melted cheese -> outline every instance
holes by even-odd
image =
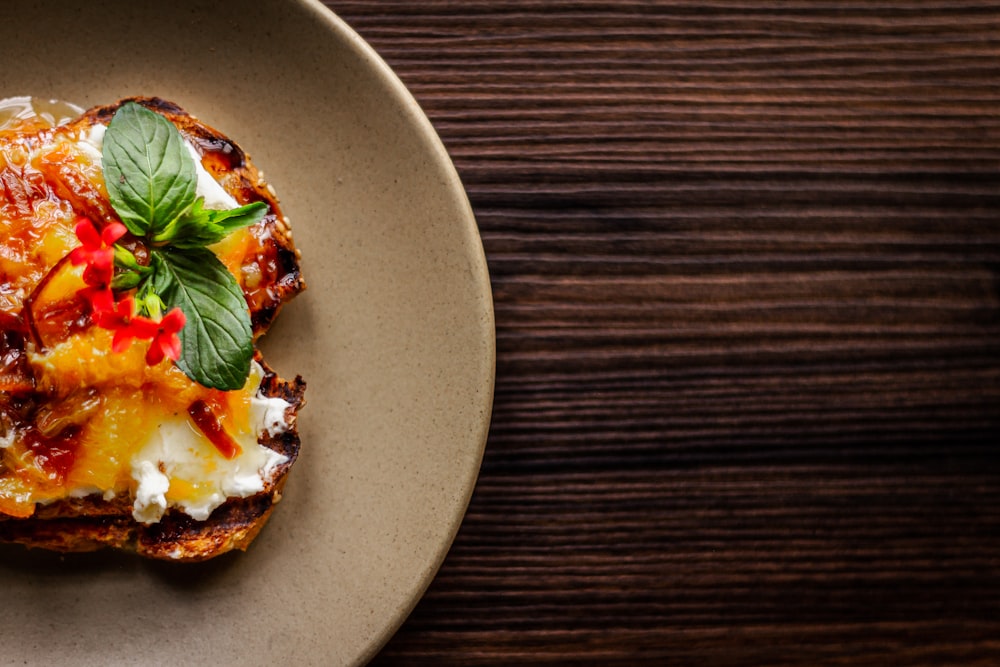
[[[30,516],[36,505],[97,494],[108,500],[125,495],[133,500],[133,517],[144,524],[159,521],[167,510],[174,507],[201,521],[228,498],[252,496],[264,489],[286,457],[259,444],[263,434],[276,435],[286,429],[287,401],[260,394],[264,372],[255,362],[244,389],[231,392],[213,391],[191,381],[168,360],[150,368],[145,362],[145,344],[136,342],[124,353],[112,353],[110,332],[73,320],[73,296],[83,285],[80,270],[66,265],[37,297],[33,313],[46,346],[40,350],[29,340],[24,345],[36,389],[49,402],[38,409],[54,439],[43,451],[0,411],[0,511],[15,516]],[[78,206],[106,206],[101,154],[105,126],[95,124],[78,133],[45,130],[51,125],[25,115],[0,126],[0,317],[18,319],[25,298],[48,272],[78,243],[72,229]],[[242,451],[232,459],[224,457],[186,413],[195,400],[204,400]],[[211,209],[238,205],[202,166],[193,147],[189,145],[198,169],[198,193]],[[236,234],[214,250],[242,284],[241,264],[246,252],[246,235]],[[55,467],[56,460],[72,460],[64,469]]]

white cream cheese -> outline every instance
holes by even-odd
[[[231,497],[246,498],[262,491],[278,466],[287,461],[287,457],[259,444],[258,438],[266,432],[273,435],[288,429],[284,413],[291,405],[282,399],[260,395],[259,384],[265,373],[254,361],[250,374],[259,387],[251,401],[251,426],[246,432],[231,434],[243,450],[234,459],[226,459],[187,417],[179,416],[162,422],[131,460],[132,477],[137,485],[132,515],[141,523],[154,523],[160,520],[168,507],[176,507],[196,520],[206,520],[211,512]],[[183,490],[176,502],[168,502],[166,497],[172,485],[179,485]]]
[[[107,126],[100,124],[93,124],[81,135],[77,144],[78,149],[83,153],[95,164],[103,167],[103,142]]]
[[[194,161],[196,168],[197,181],[196,190],[197,195],[204,198],[204,208],[212,210],[227,210],[239,207],[239,203],[214,179],[202,165],[200,156],[194,147],[185,140],[184,144]]]
[[[272,436],[278,435],[285,432],[288,426],[285,417],[285,413],[290,404],[281,398],[267,397],[257,392],[251,399],[251,419],[256,431],[260,433],[267,433]]]
[[[133,508],[133,516],[138,522],[150,523],[159,521],[166,509],[167,505],[165,494],[169,488],[169,480],[165,474],[160,471],[157,464],[149,460],[133,461],[132,476],[138,484],[135,494],[135,500]]]

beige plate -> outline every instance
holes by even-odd
[[[65,99],[85,107],[133,95],[159,95],[180,105],[243,145],[274,186],[291,221],[309,289],[287,307],[262,345],[278,373],[306,377],[308,403],[300,419],[302,454],[291,474],[284,499],[251,550],[196,566],[148,562],[114,553],[61,556],[9,546],[0,548],[0,663],[21,665],[358,664],[370,658],[401,624],[435,574],[463,517],[479,468],[490,416],[495,352],[491,293],[482,247],[465,193],[431,125],[395,76],[361,38],[313,0],[44,3],[21,1],[0,20],[0,98],[22,95]]]

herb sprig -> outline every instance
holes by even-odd
[[[79,252],[80,261],[89,261],[84,277],[96,324],[116,330],[116,349],[127,346],[129,335],[151,339],[150,364],[169,356],[188,377],[207,387],[228,390],[240,389],[247,379],[253,351],[251,325],[247,304],[237,280],[207,246],[219,242],[233,232],[262,220],[268,204],[257,202],[229,210],[206,210],[204,199],[196,194],[197,174],[195,163],[176,127],[167,118],[131,101],[118,108],[106,130],[103,147],[104,178],[111,203],[131,237],[131,248],[140,243],[145,249],[143,262],[120,240],[125,230],[98,239],[96,230],[78,234],[93,257],[101,256],[98,269]],[[113,256],[114,274],[103,267]]]

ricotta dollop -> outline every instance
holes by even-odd
[[[285,456],[258,443],[263,434],[276,435],[287,429],[285,414],[291,405],[284,399],[264,396],[258,389],[264,371],[254,362],[250,377],[256,379],[258,388],[250,402],[250,429],[233,435],[243,451],[232,459],[225,459],[187,417],[180,416],[161,422],[131,460],[132,477],[136,485],[133,515],[138,522],[149,523],[158,522],[169,507],[176,507],[196,520],[206,520],[211,512],[231,497],[245,498],[262,492],[278,466],[289,460]]]

